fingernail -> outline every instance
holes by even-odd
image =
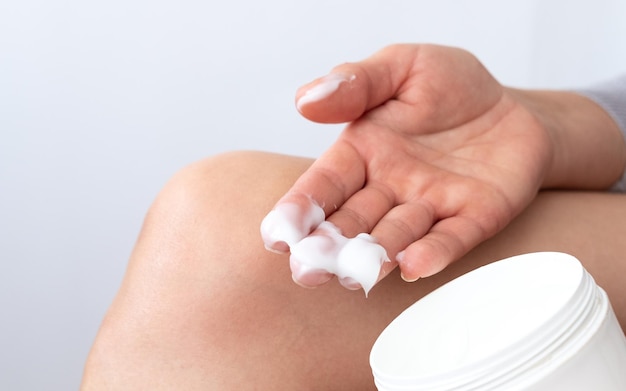
[[[362,288],[361,284],[353,278],[349,277],[345,277],[343,278],[339,278],[339,281],[342,286],[350,290],[358,290]]]
[[[285,254],[289,252],[289,246],[284,242],[274,242],[274,243],[270,245],[266,244],[264,245],[265,249],[271,252],[278,254]]]
[[[324,284],[334,277],[332,274],[324,270],[314,269],[300,263],[292,253],[289,262],[290,268],[292,272],[292,278],[295,283],[301,286],[312,288]]]
[[[413,279],[408,279],[407,276],[406,278],[402,272],[401,273],[401,278],[406,282],[411,283],[416,281],[421,277],[417,277]]]
[[[300,110],[304,105],[321,100],[329,96],[336,91],[343,82],[352,82],[357,77],[354,75],[348,75],[337,73],[331,73],[324,77],[316,84],[305,92],[296,102],[297,109]]]
[[[396,260],[400,266],[404,260],[405,256],[405,251],[400,251],[396,256]],[[401,272],[401,277],[405,282],[409,282],[409,283],[417,281],[420,277],[419,276],[413,279],[410,279],[406,277],[402,271]]]

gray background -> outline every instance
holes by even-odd
[[[299,117],[292,102],[296,88],[342,62],[358,60],[393,42],[430,42],[460,46],[475,52],[503,83],[523,87],[576,87],[609,77],[625,69],[626,3],[620,0],[406,1],[317,1],[113,0],[96,2],[83,0],[0,0],[0,390],[71,390],[79,386],[83,363],[104,313],[116,291],[145,212],[163,183],[182,166],[208,155],[235,149],[258,149],[317,157],[334,139],[341,127],[316,125]]]

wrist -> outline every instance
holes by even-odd
[[[609,114],[597,104],[588,98],[571,92],[553,91],[512,90],[508,90],[530,111],[544,128],[551,143],[552,159],[545,172],[542,188],[553,188],[590,190],[606,189],[612,186],[621,176],[626,165],[626,144],[618,126]]]

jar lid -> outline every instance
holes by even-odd
[[[377,384],[394,385],[393,389],[455,389],[462,389],[496,383],[500,384],[533,366],[562,347],[563,343],[590,315],[595,304],[597,285],[575,257],[561,253],[543,252],[517,256],[481,267],[444,285],[418,301],[402,313],[380,334],[371,351],[370,363]]]

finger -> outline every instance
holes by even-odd
[[[292,280],[301,286],[311,288],[324,284],[332,279],[335,276],[328,270],[328,264],[332,262],[331,258],[335,244],[330,235],[323,229],[318,228],[308,235],[306,241],[295,244],[299,247],[305,246],[304,250],[297,251],[290,256],[290,268],[292,272]],[[312,266],[310,260],[315,257],[314,261]]]
[[[339,209],[326,219],[339,228],[344,236],[353,237],[360,233],[370,233],[374,227],[386,213],[388,213],[395,205],[395,197],[392,191],[380,184],[372,183],[368,183],[365,187],[353,194]]]
[[[289,191],[279,200],[274,208],[264,219],[261,226],[261,231],[264,242],[268,249],[283,252],[288,251],[289,247],[298,242],[309,234],[353,194],[363,186],[365,179],[365,167],[357,151],[345,142],[337,142],[302,174]]]
[[[291,247],[290,264],[294,281],[300,285],[310,287],[321,285],[330,280],[335,272],[348,270],[355,266],[352,262],[365,262],[358,265],[359,269],[370,269],[371,256],[362,259],[358,257],[340,260],[339,255],[346,246],[349,238],[353,238],[360,233],[369,233],[374,225],[394,206],[394,195],[382,186],[374,184],[369,184],[364,188],[358,191],[353,195],[335,212],[327,219],[327,223],[320,225],[313,232]],[[348,289],[361,289],[361,281],[357,278],[339,273],[339,282]],[[364,289],[369,290],[376,279],[378,272],[374,270],[373,280],[365,285]],[[377,254],[378,249],[374,246],[372,250]],[[352,266],[344,265],[347,260]],[[332,225],[333,229],[329,229],[328,223]],[[386,255],[381,259],[388,260]]]
[[[368,234],[362,233],[352,238],[348,238],[342,235],[339,229],[330,222],[326,221],[321,223],[318,228],[291,248],[290,262],[294,281],[306,286],[314,286],[328,281],[329,274],[337,275],[341,284],[351,289],[363,288],[366,295],[376,282],[379,275],[381,265],[389,260],[385,250]]]
[[[481,242],[490,236],[485,229],[473,219],[462,216],[455,216],[440,221],[433,226],[425,236],[410,245],[395,257],[400,267],[403,279],[407,281],[414,281],[422,277],[427,277],[439,272],[451,263],[460,258]]]
[[[425,201],[418,201],[392,207],[382,207],[385,203],[379,202],[381,212],[386,212],[371,231],[373,237],[385,250],[389,259],[394,259],[397,253],[416,240],[422,237],[432,226],[434,219],[434,208]],[[357,197],[362,201],[374,203],[383,193],[371,186],[355,194],[346,204],[350,203]],[[383,262],[376,281],[378,282],[387,275],[398,265],[394,262]],[[361,286],[357,281],[347,278],[339,281],[346,287],[350,289],[357,289]],[[354,259],[354,262],[364,261],[361,259]],[[364,221],[362,218],[355,221]],[[342,212],[341,208],[337,213]]]
[[[262,238],[266,248],[271,251],[282,253],[288,252],[292,246],[300,241],[321,223],[325,218],[324,212],[314,200],[310,196],[302,195],[298,197],[294,196],[286,202],[279,202],[265,217],[262,221],[260,229]]]
[[[372,229],[379,221],[395,205],[395,198],[392,192],[381,185],[373,184],[369,184],[353,195],[334,213],[327,220],[338,227],[343,235],[347,237],[354,237],[360,233],[370,233]],[[339,278],[339,282],[348,289],[355,290],[362,287],[360,282],[353,278],[349,277]],[[366,261],[363,259],[354,259],[353,262]],[[390,262],[384,262],[384,266]],[[386,258],[390,259],[387,254]]]
[[[400,251],[404,249],[410,244],[423,237],[431,227],[434,221],[434,210],[432,206],[426,202],[422,201],[417,201],[399,205],[390,210],[377,224],[372,231],[372,236],[384,247],[387,252],[389,259],[393,260]],[[398,266],[397,261],[383,263],[377,281],[382,280]]]
[[[290,257],[290,268],[292,272],[292,280],[299,285],[306,288],[313,288],[325,284],[336,276],[335,275],[323,269],[312,270],[306,269],[296,260]]]
[[[371,234],[387,249],[390,258],[395,259],[397,253],[404,249],[412,243],[423,237],[431,228],[435,220],[435,214],[433,206],[424,201],[419,200],[397,206],[389,211],[378,223]]]
[[[312,121],[324,123],[335,123],[348,122],[358,118],[367,111],[382,104],[396,95],[409,75],[412,65],[417,54],[418,45],[393,45],[382,50],[363,61],[355,63],[347,63],[336,67],[329,74],[310,83],[299,89],[296,95],[296,105],[301,114]]]

